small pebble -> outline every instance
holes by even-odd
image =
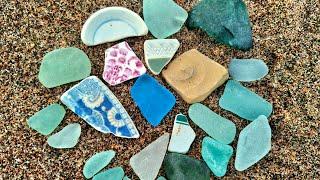
[[[218,63],[201,53],[195,49],[184,52],[184,53],[172,61],[165,70],[162,71],[162,75],[167,82],[186,102],[190,104],[203,101],[217,88],[225,82],[229,78],[227,69]]]

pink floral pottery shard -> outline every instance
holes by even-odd
[[[103,79],[109,84],[113,86],[134,78],[138,77],[146,73],[146,69],[143,63],[142,62],[136,55],[131,48],[127,42],[122,42],[120,43],[115,45],[110,48],[107,49],[105,53],[105,65],[103,75]]]

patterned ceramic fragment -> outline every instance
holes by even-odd
[[[217,141],[209,137],[205,137],[203,140],[202,145],[201,154],[204,160],[213,173],[217,176],[220,177],[224,176],[227,171],[227,167],[230,159],[233,153],[233,148],[229,145],[224,144]]]
[[[194,140],[196,135],[192,128],[190,127],[187,117],[182,114],[178,114],[175,118],[174,124],[170,141],[168,148],[168,151],[172,152],[183,153],[187,153],[191,145]]]
[[[148,29],[146,25],[140,16],[134,12],[126,8],[122,7],[109,7],[99,10],[91,15],[87,20],[83,26],[81,33],[81,39],[83,43],[89,46],[92,46],[109,42],[113,42],[124,38],[138,36],[142,36],[148,34]]]
[[[118,137],[131,138],[138,138],[139,134],[133,122],[128,114],[122,105],[119,101],[106,85],[104,85],[102,81],[95,76],[90,76],[79,83],[70,89],[61,96],[61,101],[67,106],[75,113],[82,118],[93,127],[99,131],[105,133],[111,133]]]
[[[173,94],[163,86],[155,79],[147,74],[144,74],[137,79],[130,92],[131,96],[143,115],[149,123],[153,126],[159,125],[161,121],[172,108],[175,104],[176,100]]]
[[[122,180],[124,176],[124,169],[123,171],[122,167],[114,167],[116,168],[112,168],[102,172],[94,176],[92,180]]]
[[[268,67],[262,60],[256,59],[232,59],[229,65],[229,72],[231,77],[235,80],[239,81],[248,82],[257,80],[261,79],[266,75],[268,74]]]
[[[145,180],[153,180],[156,178],[161,166],[166,153],[167,148],[170,134],[166,133],[163,135],[136,154],[130,158],[130,165],[139,178]]]
[[[114,157],[115,156],[115,152],[111,150],[107,151],[105,151],[97,153],[90,157],[86,162],[84,166],[83,171],[84,176],[88,179],[92,177],[109,164]]]
[[[157,38],[166,38],[171,35],[174,34],[180,30],[186,20],[188,16],[188,14],[186,10],[185,10],[177,4],[172,0],[143,0],[143,16],[146,23],[149,29],[153,36]]]
[[[258,116],[263,115],[267,117],[269,117],[272,112],[272,104],[268,102],[258,95],[243,86],[238,82],[233,80],[229,80],[227,83],[223,94],[219,101],[219,106],[222,108],[232,112],[236,114],[241,117],[251,121],[255,120]]]
[[[144,44],[144,46],[145,60],[148,67],[152,73],[158,75],[161,71],[170,61],[171,60],[178,49],[180,45],[179,41],[176,39],[154,39],[152,40],[146,40]]]
[[[127,42],[122,42],[120,43],[115,45],[110,48],[107,49],[105,53],[105,63],[103,75],[103,79],[109,84],[112,85],[116,85],[128,80],[135,78],[139,76],[140,76],[146,72],[146,68],[145,67],[141,61],[136,55],[131,48]]]
[[[29,126],[30,127],[40,133],[40,134],[47,135],[51,134],[54,130],[60,123],[63,119],[65,115],[66,112],[64,108],[60,105],[55,103],[46,107],[33,115],[33,116],[29,118],[27,122]]]
[[[225,118],[224,118],[212,111],[207,107],[199,103],[198,103],[191,105],[188,112],[191,119],[191,120],[201,128],[209,135],[220,142],[227,144],[231,143],[234,139],[236,132],[236,128],[235,124],[231,121]]]
[[[235,168],[239,171],[241,171],[245,170],[250,167],[264,157],[271,149],[271,130],[270,126],[266,117],[262,115],[263,116],[260,116],[241,131],[239,136],[235,161]]]
[[[56,87],[65,84],[83,79],[89,76],[91,72],[91,64],[89,59],[87,55],[81,50],[77,48],[71,47],[66,48],[62,48],[54,50],[50,52],[45,55],[41,64],[39,74],[38,76],[39,80],[45,87],[50,88]]]
[[[48,137],[47,142],[51,147],[60,149],[67,148],[71,148],[75,146],[78,142],[81,132],[81,126],[77,123],[72,123],[74,124],[70,124],[65,127],[60,131],[59,132]]]

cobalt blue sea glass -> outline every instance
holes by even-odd
[[[135,83],[131,89],[131,95],[134,101],[139,108],[142,114],[152,126],[157,126],[168,112],[172,109],[175,104],[176,100],[173,94],[163,86],[157,82],[157,80],[150,76],[146,74],[144,74],[137,79]]]
[[[104,83],[99,79],[95,76],[90,76],[79,83],[70,89],[61,96],[61,101],[67,106],[75,113],[82,118],[93,127],[99,131],[106,133],[111,133],[118,137],[133,138],[139,138],[139,133],[130,117],[122,105],[114,95]]]

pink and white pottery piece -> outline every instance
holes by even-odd
[[[103,75],[103,79],[109,84],[113,86],[134,78],[138,77],[145,73],[146,73],[146,69],[143,63],[142,62],[136,55],[131,48],[128,43],[124,41],[111,47],[106,50],[105,55],[105,63]]]

